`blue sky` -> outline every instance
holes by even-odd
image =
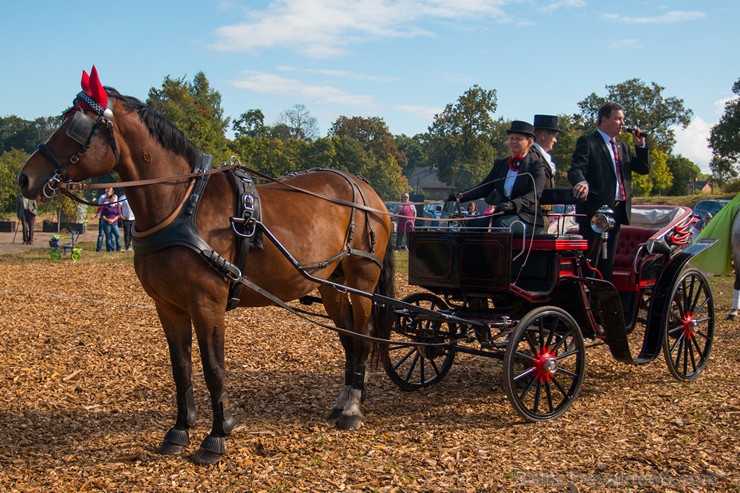
[[[706,170],[711,155],[706,143],[710,127],[717,123],[734,82],[740,77],[740,3],[736,0],[697,1],[495,0],[349,0],[345,1],[311,0],[250,1],[244,0],[132,0],[124,2],[83,2],[76,0],[3,2],[0,8],[0,42],[3,48],[0,116],[16,115],[27,119],[58,114],[68,106],[79,89],[80,72],[96,64],[103,83],[144,101],[151,86],[160,88],[165,76],[192,78],[202,70],[215,90],[220,92],[225,115],[234,118],[254,107],[264,111],[267,124],[278,122],[279,114],[301,103],[317,119],[323,136],[338,116],[382,116],[392,133],[412,135],[426,131],[436,114],[475,84],[498,91],[498,109],[494,116],[531,121],[535,113],[557,114],[578,112],[577,102],[594,92],[605,96],[605,86],[634,78],[664,86],[663,97],[678,97],[695,113],[690,128],[679,132],[676,153],[682,153]]]

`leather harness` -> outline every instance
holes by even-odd
[[[268,238],[285,254],[289,255],[262,222],[262,209],[255,183],[247,171],[239,167],[230,168],[224,171],[231,177],[230,181],[238,197],[236,215],[229,218],[236,237],[236,252],[234,264],[224,258],[202,238],[195,223],[198,207],[211,174],[206,172],[212,167],[213,155],[201,154],[193,172],[196,176],[186,192],[186,197],[180,205],[161,225],[144,232],[133,230],[133,246],[136,253],[150,253],[174,246],[184,246],[196,252],[216,271],[227,278],[230,286],[226,310],[232,310],[238,306],[242,289],[246,285],[259,292],[263,291],[243,277],[250,249],[261,250],[263,234],[267,234]],[[374,254],[375,234],[369,221],[365,221],[370,241],[370,251],[366,252],[350,247],[355,227],[354,217],[356,208],[369,214],[369,207],[352,202],[352,212],[344,247],[340,252],[326,260],[305,264],[295,263],[295,267],[306,275],[309,271],[322,269],[347,255],[354,255],[367,258],[382,266],[380,259]],[[326,169],[322,170],[339,174],[348,182],[354,193],[359,192],[363,205],[367,201],[361,190],[350,176],[338,170]],[[323,197],[319,194],[304,191],[310,195]]]
[[[201,173],[189,188],[189,195],[182,203],[173,220],[161,228],[155,228],[146,232],[133,231],[133,247],[137,253],[152,253],[173,246],[184,246],[194,251],[204,258],[213,269],[228,278],[230,285],[226,310],[231,310],[238,305],[243,284],[238,281],[246,265],[249,249],[262,249],[261,229],[256,226],[261,223],[262,214],[258,193],[254,182],[245,170],[238,168],[226,170],[239,198],[236,215],[229,219],[236,236],[236,250],[235,263],[231,263],[214,250],[201,236],[195,223],[196,214],[204,191],[211,175],[203,173],[211,168],[213,161],[213,155],[201,154],[193,173]]]

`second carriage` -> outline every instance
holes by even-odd
[[[712,291],[703,273],[687,264],[692,257],[711,246],[712,240],[689,246],[692,217],[690,208],[669,206],[633,206],[632,224],[621,228],[612,282],[601,280],[598,271],[587,260],[587,242],[563,224],[552,234],[516,237],[506,230],[452,227],[410,234],[409,284],[425,289],[405,297],[396,312],[392,343],[388,345],[386,373],[401,389],[416,390],[439,383],[447,374],[459,352],[503,360],[503,386],[517,414],[532,422],[561,417],[576,399],[585,376],[587,344],[607,344],[614,359],[637,366],[654,360],[662,353],[672,376],[681,381],[695,380],[707,364],[713,341],[715,320]],[[592,221],[595,228],[608,229],[609,218],[607,211]],[[637,334],[644,334],[639,350],[629,349]],[[549,201],[567,196],[567,192],[554,190]]]

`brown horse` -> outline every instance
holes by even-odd
[[[390,306],[373,303],[372,293],[393,297],[393,264],[389,240],[392,225],[382,200],[367,183],[346,173],[318,169],[257,187],[262,209],[263,246],[249,252],[243,277],[281,301],[296,300],[318,288],[325,310],[336,326],[363,335],[387,336],[390,329]],[[30,199],[48,195],[62,183],[78,182],[116,170],[127,186],[128,199],[136,217],[136,236],[141,239],[171,221],[173,213],[190,203],[194,177],[181,178],[194,170],[200,157],[196,149],[173,124],[139,101],[102,86],[94,68],[90,76],[83,72],[82,89],[58,130],[30,156],[17,178],[22,194]],[[199,464],[215,464],[226,451],[226,437],[234,426],[225,384],[226,369],[224,362],[225,312],[229,295],[229,274],[217,270],[192,248],[178,245],[138,252],[135,244],[134,268],[144,288],[153,299],[168,342],[176,391],[177,417],[157,451],[164,454],[182,454],[189,443],[189,431],[197,416],[193,397],[191,352],[193,327],[197,338],[213,411],[213,428],[191,460]],[[237,237],[230,221],[241,199],[226,171],[211,174],[198,203],[195,225],[203,241],[222,259],[236,265]],[[361,426],[366,363],[372,346],[369,340],[339,333],[345,354],[344,386],[328,417],[339,429],[353,430]],[[275,301],[247,287],[241,291],[240,307],[266,306]],[[304,275],[288,257],[309,266],[311,276],[349,287],[349,293],[330,284],[318,283]]]

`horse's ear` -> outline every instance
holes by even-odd
[[[84,69],[82,73],[81,85],[82,89],[86,93],[90,91],[90,84],[89,82],[90,78],[88,74]]]
[[[103,87],[99,79],[99,75],[95,66],[93,65],[89,80],[89,84],[91,93],[91,97],[97,102],[104,108],[107,106],[108,96]]]

